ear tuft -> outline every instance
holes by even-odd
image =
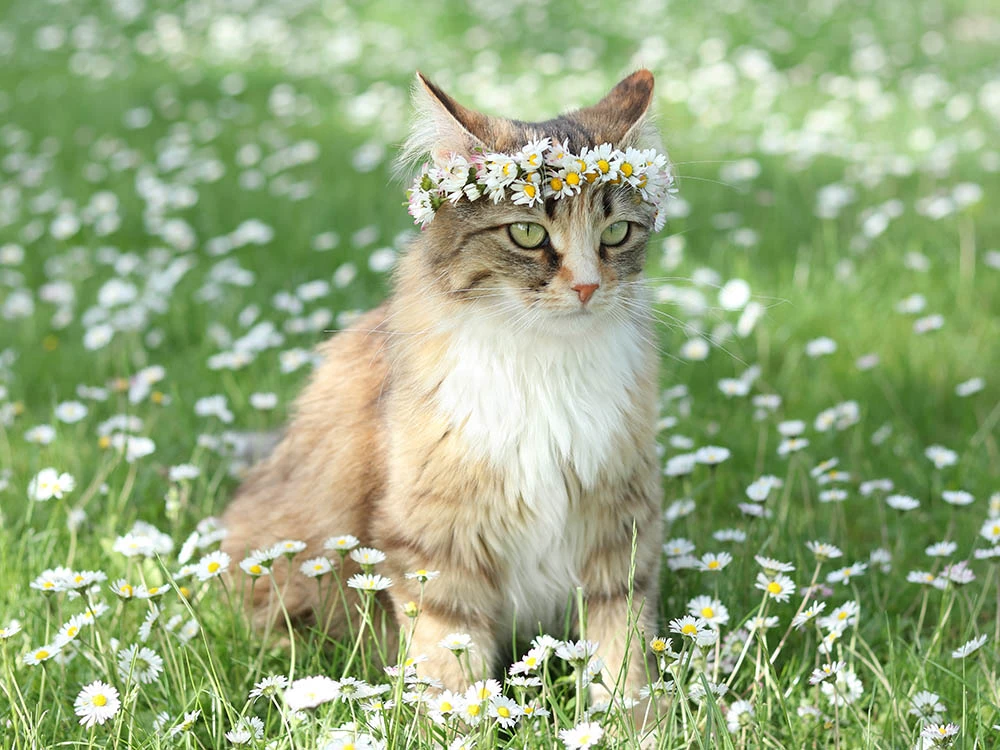
[[[455,152],[469,157],[475,149],[485,149],[486,145],[479,134],[488,130],[489,118],[461,105],[421,73],[417,71],[412,92],[412,96],[415,112],[410,133],[402,149],[397,165],[399,171],[408,171],[426,159],[427,155],[439,158]]]

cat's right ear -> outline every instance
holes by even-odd
[[[486,141],[491,128],[491,118],[461,105],[421,73],[417,72],[413,90],[413,101],[416,112],[410,134],[403,149],[400,162],[404,166],[419,164],[429,155],[441,160],[454,152],[468,157],[477,151],[490,149]]]

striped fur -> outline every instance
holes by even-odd
[[[419,587],[403,575],[419,568],[441,570],[440,578],[427,584],[410,651],[430,658],[420,669],[456,690],[466,682],[453,656],[435,644],[449,632],[469,632],[477,645],[476,669],[488,674],[509,649],[510,630],[537,632],[558,622],[575,586],[583,586],[588,605],[588,638],[599,641],[612,681],[626,657],[626,625],[634,617],[648,634],[652,631],[659,579],[660,489],[655,443],[658,359],[641,279],[651,209],[609,186],[533,209],[484,201],[444,206],[400,262],[391,299],[321,347],[324,359],[297,403],[296,414],[275,452],[254,469],[225,513],[227,551],[239,559],[249,550],[285,538],[300,538],[310,545],[306,555],[321,554],[324,538],[348,532],[388,553],[381,571],[395,581],[381,601],[400,621],[403,604],[419,599]],[[652,75],[643,70],[627,78],[598,105],[543,123],[523,123],[480,115],[460,105],[423,78],[418,82],[420,118],[408,150],[514,149],[530,138],[546,135],[569,139],[571,149],[598,144],[649,146],[645,116],[652,94]],[[345,606],[330,596],[324,609],[315,583],[280,566],[274,572],[286,606],[296,618],[330,624],[333,633],[345,632]],[[521,220],[545,225],[551,242],[540,250],[522,250],[507,236],[506,225]],[[268,585],[256,586],[250,606],[263,624],[277,616]],[[632,222],[628,239],[616,248],[601,245],[602,229],[620,219]],[[634,611],[627,609],[633,528],[637,533]],[[637,650],[628,668],[628,683],[634,689],[645,675]],[[571,287],[581,282],[601,285],[585,307]],[[343,575],[356,572],[349,560]]]

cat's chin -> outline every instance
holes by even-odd
[[[551,310],[538,317],[535,323],[535,328],[542,332],[553,335],[576,335],[593,334],[596,330],[604,327],[613,322],[614,318],[606,308],[581,307],[576,309]]]

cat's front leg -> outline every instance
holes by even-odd
[[[650,598],[640,592],[636,592],[630,606],[627,592],[609,595],[590,595],[587,600],[587,615],[586,638],[599,644],[598,655],[604,660],[605,668],[602,673],[602,683],[593,682],[590,693],[592,702],[601,702],[624,698],[636,699],[641,688],[651,682],[644,645],[654,635],[656,597]]]
[[[440,680],[445,689],[457,692],[465,690],[472,682],[492,676],[497,653],[494,619],[485,611],[462,606],[460,598],[442,598],[426,591],[411,621],[402,623],[407,662],[416,662],[419,675]],[[405,608],[411,612],[419,594],[401,589],[394,592],[395,605],[398,613]],[[456,582],[436,580],[433,585],[454,586]],[[445,580],[452,576],[442,575]],[[468,647],[464,636],[468,636]]]
[[[605,685],[595,684],[591,691],[591,700],[610,700],[612,691],[616,697],[638,698],[638,691],[650,681],[644,644],[655,635],[659,597],[660,517],[658,504],[648,500],[604,509],[603,523],[595,524],[601,531],[595,538],[581,576],[586,602],[585,637],[599,644],[598,654],[606,664],[603,674]],[[656,485],[648,484],[646,492],[632,492],[632,498],[653,497]],[[633,534],[635,545],[633,559]]]

